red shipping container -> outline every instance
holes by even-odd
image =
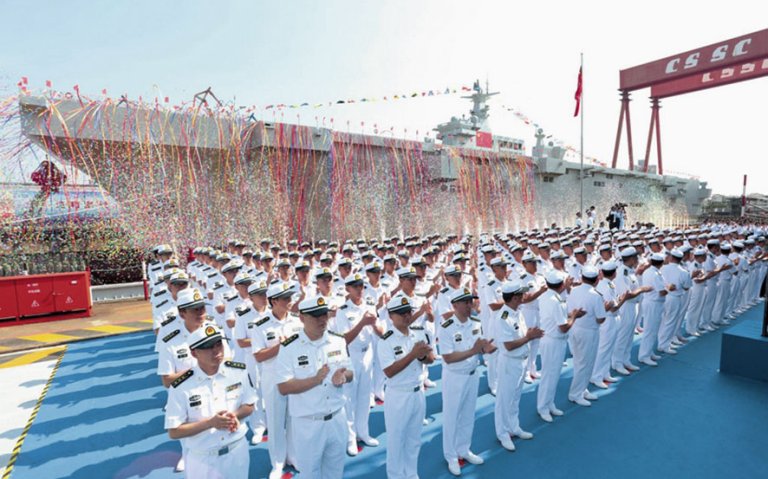
[[[82,274],[67,276],[55,276],[53,284],[55,311],[59,312],[81,310],[86,310],[89,306],[89,289],[86,284],[86,277]]]
[[[54,312],[55,308],[53,290],[54,281],[52,277],[37,276],[27,279],[16,278],[16,288],[18,311],[20,316],[34,316],[50,314]]]
[[[18,313],[16,301],[15,284],[13,281],[0,282],[0,319],[16,318]]]

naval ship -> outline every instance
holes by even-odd
[[[489,99],[498,94],[476,81],[466,98],[472,105],[469,113],[436,126],[437,138],[411,141],[373,135],[339,132],[328,128],[257,121],[238,116],[163,109],[143,103],[93,101],[85,107],[75,99],[57,99],[54,112],[50,98],[28,95],[19,98],[23,134],[54,157],[85,172],[118,203],[129,198],[167,196],[156,184],[184,183],[192,176],[196,177],[195,190],[187,193],[215,209],[232,208],[220,185],[257,177],[268,183],[285,181],[273,175],[289,161],[303,161],[309,181],[281,185],[281,198],[273,194],[241,199],[267,206],[273,217],[254,219],[254,225],[239,225],[280,237],[336,238],[445,231],[506,230],[574,224],[579,206],[582,176],[585,207],[596,206],[598,224],[615,202],[627,204],[628,221],[664,225],[692,223],[700,215],[702,203],[711,193],[706,183],[694,178],[658,174],[653,166],[644,173],[642,159],[633,171],[568,160],[567,149],[552,142],[544,131],[538,128],[530,155],[524,140],[492,133]],[[208,230],[180,231],[179,235],[209,242],[229,233],[229,226],[213,217]],[[393,182],[402,169],[415,181],[408,196]],[[115,164],[122,165],[122,183],[115,183]],[[142,224],[143,228],[163,230],[167,225],[159,220],[158,225]],[[306,203],[308,210],[298,215],[291,207]],[[350,204],[370,206],[364,211],[343,207]],[[245,187],[240,194],[259,194],[256,188]],[[412,161],[403,164],[400,153],[412,154]],[[370,182],[363,185],[359,173],[365,170]],[[343,219],[336,213],[344,208]],[[357,188],[344,188],[348,182]]]

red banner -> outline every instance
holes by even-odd
[[[663,98],[678,95],[753,79],[768,75],[768,57],[761,60],[740,64],[671,81],[651,86],[651,97],[658,98]]]
[[[768,29],[720,42],[624,70],[620,71],[620,89],[630,91],[681,78],[721,69],[735,65],[756,61],[768,57]]]

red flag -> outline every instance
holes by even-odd
[[[492,135],[490,132],[476,131],[476,147],[493,148],[493,143]]]
[[[47,88],[51,88],[52,86],[52,82],[50,80],[46,80],[45,84]]]
[[[575,108],[574,117],[578,116],[580,108],[581,99],[582,93],[582,69],[580,66],[577,83],[577,88],[574,95],[574,99],[576,100],[576,106]]]
[[[29,84],[28,83],[28,77],[21,77],[21,82],[25,85]]]

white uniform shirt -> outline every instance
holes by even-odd
[[[634,269],[622,264],[617,269],[616,277],[614,280],[617,295],[620,296],[628,292],[634,291],[639,288],[639,281]],[[624,304],[635,304],[640,301],[640,296],[626,300]]]
[[[499,352],[503,355],[513,358],[524,359],[528,357],[530,350],[530,344],[526,343],[522,346],[512,350],[508,351],[504,345],[505,342],[515,341],[524,337],[527,333],[527,327],[520,311],[511,308],[505,304],[496,314],[496,319],[495,323],[496,333],[494,340]]]
[[[604,302],[616,302],[618,298],[616,287],[613,281],[606,278],[603,278],[598,284],[595,289],[602,298]],[[616,318],[617,313],[613,312],[606,310],[606,317]]]
[[[303,330],[303,325],[297,316],[289,315],[282,321],[278,320],[270,310],[267,315],[256,321],[252,333],[251,339],[252,353],[256,353],[260,351],[274,346],[278,344],[281,338],[287,338]],[[261,371],[266,375],[274,372],[274,364],[276,357],[274,357],[258,363]]]
[[[466,351],[472,349],[477,339],[482,337],[481,321],[477,318],[471,317],[462,323],[455,315],[440,323],[437,333],[439,350],[442,355]],[[479,364],[480,354],[475,354],[461,361],[450,363],[444,363],[443,368],[458,373],[469,374],[473,372]]]
[[[275,362],[274,374],[276,383],[280,384],[291,379],[305,379],[315,375],[322,366],[327,365],[330,370],[322,384],[299,394],[292,394],[288,396],[288,406],[289,414],[293,417],[304,417],[323,416],[334,413],[343,407],[345,403],[344,388],[332,385],[332,375],[340,368],[351,368],[351,362],[347,353],[346,343],[343,337],[327,332],[316,341],[311,341],[303,330],[298,333],[294,334],[283,342]]]
[[[348,332],[356,326],[366,312],[376,315],[375,304],[369,305],[363,300],[359,306],[348,299],[345,304],[338,309],[336,316],[332,318],[329,330],[342,335]],[[374,340],[375,333],[371,327],[365,326],[349,345],[350,353],[355,357],[361,355],[370,348]]]
[[[166,407],[165,429],[174,429],[185,423],[197,422],[208,418],[223,410],[235,413],[243,404],[252,405],[257,401],[257,396],[246,372],[244,364],[227,361],[222,363],[216,375],[209,376],[196,365],[186,373],[174,381],[168,393],[168,399]],[[181,439],[183,448],[190,451],[212,451],[233,443],[245,436],[247,429],[245,421],[241,421],[237,430],[230,432],[226,429],[210,428],[195,435]]]
[[[661,302],[665,302],[665,297],[660,295],[660,291],[664,291],[666,287],[664,281],[663,277],[659,269],[653,266],[649,266],[643,273],[642,278],[642,282],[644,286],[652,286],[653,291],[644,294],[643,298],[650,301]]]
[[[408,334],[404,335],[398,329],[394,328],[385,333],[377,344],[377,355],[381,369],[385,369],[409,353],[417,342],[428,342],[423,329],[414,330],[409,328]],[[396,375],[387,379],[387,387],[403,389],[420,387],[427,377],[426,365],[416,359]]]
[[[567,338],[568,333],[563,333],[558,327],[567,324],[568,318],[568,314],[566,300],[559,294],[552,290],[547,290],[539,299],[539,310],[541,327],[544,331],[544,337],[548,338],[563,339]]]
[[[595,330],[601,325],[597,323],[597,319],[606,318],[606,313],[603,299],[597,292],[593,286],[586,283],[573,288],[567,300],[568,312],[572,311],[576,309],[583,309],[586,314],[574,322],[573,328],[579,328]]]

